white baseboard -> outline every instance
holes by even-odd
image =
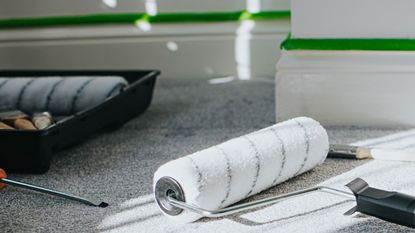
[[[415,126],[415,111],[414,107],[415,97],[415,52],[348,51],[284,51],[277,66],[276,85],[276,98],[277,120],[279,121],[298,116],[308,116],[314,118],[327,125],[386,126]]]
[[[275,64],[279,57],[279,45],[286,36],[289,29],[289,22],[282,20],[274,21],[257,21],[252,26],[252,21],[247,21],[227,23],[171,24],[154,24],[148,31],[132,26],[69,27],[40,29],[3,30],[0,34],[0,69],[161,69],[163,77],[198,78],[215,78],[227,76],[235,76],[243,79],[259,77],[273,77],[275,73]]]

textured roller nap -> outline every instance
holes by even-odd
[[[17,109],[31,113],[33,112],[48,111],[55,115],[70,115],[98,104],[106,100],[105,99],[118,93],[128,84],[123,78],[119,77],[39,77],[37,78],[0,78],[0,106]]]
[[[180,184],[184,192],[186,202],[208,210],[213,210],[222,208],[232,204],[311,169],[322,163],[326,158],[329,146],[328,137],[324,128],[316,121],[309,118],[302,117],[286,121],[253,133],[233,139],[221,144],[169,162],[161,166],[154,175],[154,185],[161,178],[165,176],[172,177]],[[168,216],[181,222],[190,222],[198,219],[202,216],[193,213],[184,211],[178,216]]]

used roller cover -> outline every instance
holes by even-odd
[[[318,122],[310,118],[298,117],[272,126],[228,141],[195,153],[169,162],[159,167],[154,176],[154,187],[158,180],[164,177],[170,177],[177,181],[183,190],[186,203],[210,210],[216,210],[230,205],[273,186],[312,169],[325,161],[329,148],[329,144],[327,132]],[[169,217],[181,222],[192,222],[202,217],[199,215],[188,211],[184,211],[178,215],[172,216],[165,213]]]
[[[17,109],[27,113],[42,112],[47,111],[55,115],[70,115],[101,103],[110,97],[119,93],[127,84],[126,80],[120,77],[106,76],[108,77],[44,77],[28,78],[24,77],[20,78],[0,78],[0,107],[4,108]]]

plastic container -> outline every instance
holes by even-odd
[[[0,167],[9,172],[36,173],[44,173],[49,169],[50,163],[53,153],[61,150],[67,147],[84,141],[100,131],[113,130],[120,127],[129,120],[142,113],[149,107],[152,98],[156,77],[161,73],[158,71],[140,71],[136,70],[122,71],[55,71],[0,71],[0,77],[22,77],[59,76],[63,77],[68,76],[119,76],[125,78],[130,84],[124,91],[117,95],[107,99],[106,101],[98,105],[72,115],[58,122],[54,125],[46,129],[34,131],[18,130],[0,130],[0,147],[2,151],[0,158]]]

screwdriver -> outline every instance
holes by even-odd
[[[88,199],[74,195],[65,193],[58,191],[26,183],[21,182],[19,181],[8,179],[7,176],[6,172],[2,169],[0,167],[0,188],[6,187],[6,183],[8,185],[15,186],[35,191],[48,194],[65,198],[80,202],[89,205],[97,207],[106,208],[109,204],[107,203],[92,199]]]

